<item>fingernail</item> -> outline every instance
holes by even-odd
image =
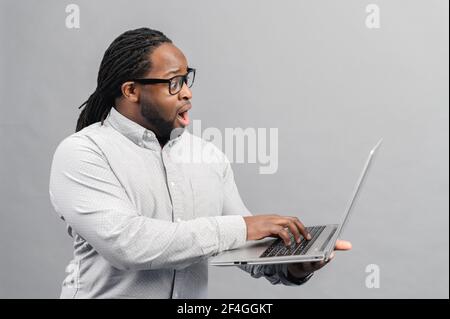
[[[307,237],[307,239],[310,240],[313,238],[311,236],[308,232]]]

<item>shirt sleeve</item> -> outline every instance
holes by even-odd
[[[270,264],[268,265],[240,265],[238,267],[247,272],[253,277],[256,278],[264,277],[272,284],[280,284],[291,286],[297,286],[304,283],[310,279],[311,275],[301,279],[294,278],[288,275],[287,264]],[[234,175],[230,164],[228,160],[225,160],[224,173],[224,196],[223,215],[231,215],[235,214],[243,216],[250,216],[252,215],[243,202],[238,191],[234,178]]]
[[[167,268],[179,269],[184,268],[203,259],[229,249],[237,248],[245,243],[245,223],[242,216],[223,216],[199,218],[193,220],[174,222],[150,218],[137,211],[98,146],[89,137],[75,134],[62,141],[55,151],[51,168],[49,188],[50,200],[55,210],[76,233],[84,239],[104,258],[116,268],[126,270],[141,270]]]

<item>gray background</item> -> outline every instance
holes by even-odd
[[[0,171],[1,220],[0,225],[0,298],[58,298],[65,268],[72,255],[71,241],[49,203],[48,184],[52,155],[58,143],[73,132],[79,112],[77,108],[95,88],[99,63],[106,48],[116,36],[128,29],[145,26],[162,30],[184,51],[191,65],[199,69],[194,90],[192,118],[201,119],[203,127],[279,128],[279,169],[275,175],[259,175],[257,164],[234,164],[236,182],[249,209],[255,213],[275,213],[295,215],[307,224],[338,221],[343,211],[369,150],[381,136],[384,142],[344,237],[352,241],[355,248],[350,252],[339,253],[332,264],[318,272],[308,284],[299,288],[272,286],[263,279],[254,279],[236,268],[210,268],[210,297],[231,298],[388,298],[449,297],[448,163],[448,2],[443,0],[404,1],[230,1],[2,1],[0,21],[1,64]],[[381,29],[371,29],[365,27],[365,6],[370,3],[379,4],[381,11]],[[65,6],[73,2],[81,8],[81,29],[66,29]],[[367,289],[365,267],[373,263],[380,266],[380,289]]]

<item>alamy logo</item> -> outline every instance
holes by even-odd
[[[74,4],[70,4],[66,6],[65,11],[65,12],[69,14],[66,16],[65,22],[66,28],[71,29],[79,29],[80,27],[80,10],[78,5]]]
[[[224,135],[220,129],[213,127],[205,128],[202,132],[201,120],[193,120],[192,127],[192,134],[210,143],[205,143],[201,144],[192,140],[188,143],[188,147],[182,149],[174,148],[173,160],[188,163],[213,163],[229,161],[231,163],[246,163],[259,164],[259,174],[275,174],[278,169],[278,128],[225,128]]]
[[[365,284],[367,288],[371,289],[376,288],[380,288],[380,268],[378,265],[374,264],[370,264],[366,266],[365,272],[369,274],[366,277]]]
[[[366,13],[368,13],[368,14],[365,21],[366,27],[370,29],[376,29],[380,28],[380,9],[378,5],[374,4],[370,4],[366,6]]]

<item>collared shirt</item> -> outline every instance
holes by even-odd
[[[207,298],[208,258],[226,250],[241,247],[246,241],[246,226],[243,216],[251,215],[239,196],[230,164],[223,153],[212,144],[183,130],[179,130],[165,146],[161,147],[154,133],[124,116],[113,107],[103,123],[97,122],[64,139],[58,146],[54,155],[51,169],[49,191],[51,202],[58,215],[66,222],[69,235],[73,237],[74,257],[65,270],[68,274],[62,285],[61,298]],[[286,267],[267,265],[239,267],[257,278],[264,275],[271,283],[300,284],[287,280]]]

